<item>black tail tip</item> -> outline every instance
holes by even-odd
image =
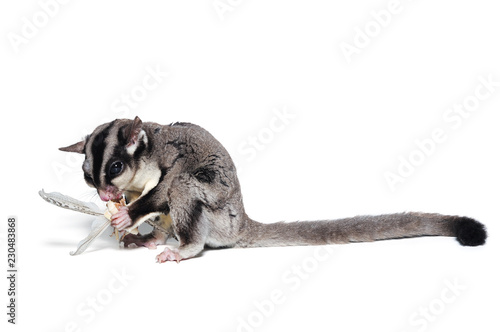
[[[465,217],[453,217],[452,224],[453,230],[459,243],[464,246],[475,246],[484,245],[487,237],[487,233],[484,225],[477,221],[471,218]]]

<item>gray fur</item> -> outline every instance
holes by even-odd
[[[337,220],[264,224],[251,220],[245,212],[239,182],[234,164],[228,152],[211,134],[197,125],[185,123],[162,125],[150,122],[144,123],[137,118],[133,120],[123,119],[99,126],[92,134],[83,141],[62,149],[66,151],[83,153],[87,156],[83,165],[88,179],[89,173],[100,178],[86,181],[105,197],[134,194],[141,196],[131,203],[115,221],[114,226],[120,229],[135,227],[149,217],[160,214],[170,214],[173,221],[171,229],[181,244],[176,250],[166,249],[160,261],[185,259],[198,255],[205,246],[216,247],[250,247],[304,245],[319,245],[337,243],[362,242],[421,236],[456,236],[460,233],[459,242],[464,245],[483,245],[486,235],[483,225],[470,218],[424,213],[406,213],[375,216],[361,216]],[[109,168],[115,160],[121,160],[125,165],[124,169],[117,177],[109,176]],[[144,237],[136,243],[144,246]],[[103,155],[92,155],[99,150]]]

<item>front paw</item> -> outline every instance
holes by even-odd
[[[118,208],[118,212],[111,216],[111,225],[120,231],[124,230],[132,225],[132,220],[129,215],[128,212],[128,207],[126,206],[121,206]]]

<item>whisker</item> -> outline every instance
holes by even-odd
[[[100,199],[98,199],[97,191],[95,190],[89,190],[81,194],[79,199],[86,201],[89,201],[95,203],[100,203]]]

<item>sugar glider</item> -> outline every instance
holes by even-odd
[[[179,241],[179,247],[174,249],[168,247],[156,257],[158,262],[178,261],[198,255],[206,247],[253,247],[333,244],[426,236],[454,236],[462,246],[484,245],[487,235],[484,225],[471,218],[427,213],[404,213],[373,216],[358,216],[344,219],[301,222],[282,222],[266,224],[252,220],[245,211],[235,165],[226,149],[209,132],[197,125],[188,123],[174,123],[167,125],[141,121],[137,116],[134,120],[120,119],[99,126],[84,140],[59,150],[84,154],[83,171],[86,183],[97,190],[101,200],[119,200],[123,195],[136,198],[112,217],[112,225],[119,230],[131,230],[148,219],[162,215],[171,215],[170,229]],[[164,231],[157,230],[147,235],[128,235],[124,238],[125,244],[152,247],[164,243],[166,236]]]

